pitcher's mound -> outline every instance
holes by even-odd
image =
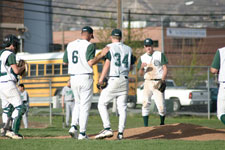
[[[168,139],[187,140],[225,140],[225,129],[213,129],[206,127],[190,124],[178,123],[180,124],[174,124],[161,126],[147,127],[136,128],[126,129],[124,132],[124,138],[127,139]],[[107,138],[110,140],[115,140],[118,132],[114,132],[114,136],[111,138]],[[95,135],[93,135],[89,137],[93,140],[94,136]]]

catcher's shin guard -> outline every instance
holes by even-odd
[[[14,111],[18,111],[18,113],[16,117],[14,119],[13,124],[13,128],[12,129],[15,134],[18,134],[20,127],[22,116],[25,112],[26,109],[25,108],[23,105],[20,105],[15,108],[16,110]]]
[[[9,104],[8,107],[4,108],[3,109],[3,113],[7,115],[7,119],[5,123],[4,121],[4,124],[3,129],[6,130],[10,130],[10,123],[12,120],[11,115],[12,117],[12,111],[13,113],[14,109],[13,105]]]
[[[221,115],[220,119],[223,124],[225,125],[225,114]]]

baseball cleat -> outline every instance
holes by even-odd
[[[73,138],[77,139],[78,137],[78,130],[74,128],[76,127],[72,126],[69,131],[70,136]]]
[[[108,138],[113,136],[113,132],[112,129],[106,130],[107,129],[103,129],[103,130],[99,132],[99,134],[95,136],[95,139],[101,139]]]
[[[89,139],[87,135],[85,134],[86,135],[79,134],[78,139],[79,140],[88,140]]]
[[[12,139],[23,139],[23,136],[19,134],[15,134],[14,132],[7,130],[5,136],[6,136]]]
[[[122,140],[123,138],[123,133],[118,133],[117,138],[118,140]]]

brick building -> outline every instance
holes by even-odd
[[[149,27],[141,29],[131,29],[131,39],[134,41],[138,41],[142,42],[146,37],[152,38],[155,43],[155,50],[161,51],[163,43],[162,42],[162,36],[164,39],[164,51],[169,60],[169,65],[191,65],[189,64],[195,65],[206,66],[211,65],[212,60],[217,49],[221,47],[225,46],[224,41],[225,43],[225,29],[211,28],[199,29],[181,28],[177,28],[183,31],[188,30],[183,33],[178,33],[174,35],[169,34],[168,31],[172,29],[178,29],[176,28],[164,28],[163,37],[162,34],[162,27]],[[64,31],[64,44],[67,45],[71,41],[76,40],[74,39],[80,38],[80,31]],[[109,38],[102,39],[102,37],[108,37],[102,35],[107,33],[109,35],[110,31],[99,30],[95,30],[94,33],[95,38],[91,42],[95,43],[99,43],[104,41],[110,43]],[[62,44],[62,32],[53,32],[53,44]],[[141,47],[134,49],[136,56],[142,55],[143,51],[142,45]],[[127,31],[124,29],[123,35],[126,41],[127,37]],[[99,33],[102,33],[101,37]]]
[[[2,40],[5,35],[9,34],[22,35],[22,34],[25,30],[24,21],[24,11],[22,10],[24,7],[23,3],[12,3],[8,1],[0,1],[0,21],[0,43],[2,43]],[[22,2],[24,1],[22,0],[18,0]],[[16,8],[18,9],[15,9]]]

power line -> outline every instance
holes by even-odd
[[[49,12],[36,10],[29,9],[23,8],[14,7],[5,5],[0,5],[0,7],[5,7],[18,10],[31,11],[31,12],[42,13],[54,15],[70,16],[73,17],[81,17],[86,18],[99,19],[114,20],[116,20],[116,18],[110,17],[112,18],[107,17],[103,17],[89,16],[79,15],[71,14],[67,14],[54,12],[54,13],[50,11]]]
[[[179,13],[149,13],[135,12],[131,12],[132,15],[145,15],[162,16],[221,16],[225,15],[225,12],[221,12],[207,13],[192,13],[186,14],[188,13],[183,14]],[[55,8],[72,9],[80,10],[85,11],[91,11],[103,13],[117,13],[117,11],[98,10],[94,9],[90,9],[70,7],[66,7],[51,5],[41,4],[28,2],[24,2],[13,0],[9,1],[12,2],[14,2],[28,4],[40,6],[50,7]],[[123,12],[123,14],[128,14],[128,12]],[[4,0],[2,1],[6,1],[8,0]]]
[[[10,2],[14,2],[19,3],[34,5],[39,6],[49,7],[54,8],[56,8],[65,9],[63,10],[67,9],[78,10],[87,11],[91,11],[103,13],[118,13],[115,11],[109,11],[103,10],[89,9],[84,8],[72,7],[59,6],[53,5],[42,4],[29,2],[19,1],[14,0],[10,0]],[[9,2],[8,0],[1,0],[3,1],[7,1]]]

